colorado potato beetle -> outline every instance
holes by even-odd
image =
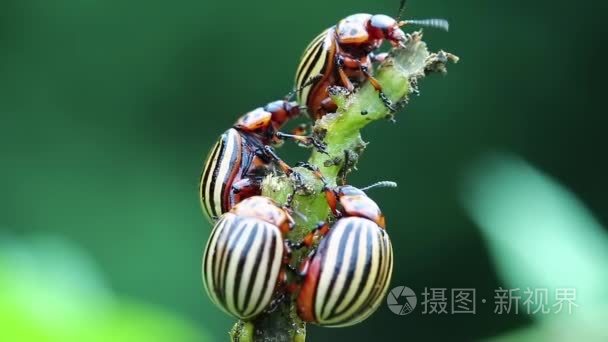
[[[203,282],[207,292],[212,301],[226,312],[241,319],[250,319],[264,311],[270,304],[274,293],[284,277],[283,266],[288,262],[289,248],[288,242],[282,238],[292,227],[294,222],[289,213],[270,199],[262,196],[254,196],[244,200],[236,205],[228,212],[222,215],[216,224],[207,243],[203,258],[202,267]]]
[[[297,313],[305,321],[328,327],[337,327],[357,324],[373,314],[385,297],[391,279],[393,264],[392,244],[385,230],[385,219],[376,203],[361,190],[351,186],[342,186],[326,190],[326,196],[331,209],[339,219],[329,228],[326,222],[317,228],[324,236],[315,250],[303,263],[299,273],[303,278],[297,298]],[[312,244],[311,232],[305,242]]]
[[[286,100],[272,102],[263,107],[258,108],[244,115],[229,129],[221,136],[207,157],[199,182],[199,197],[204,213],[214,222],[220,215],[228,211],[237,203],[245,198],[260,194],[260,183],[264,176],[273,172],[283,172],[288,175],[292,173],[292,169],[278,157],[270,145],[280,143],[283,138],[290,138],[305,144],[311,144],[322,150],[324,145],[309,137],[286,134],[277,131],[284,123],[300,114],[300,108],[296,102],[290,102]]]
[[[335,112],[337,108],[329,96],[328,90],[329,86],[340,86],[352,91],[355,85],[367,79],[375,88],[386,105],[393,110],[390,100],[382,93],[382,88],[378,81],[372,77],[372,62],[384,59],[386,54],[375,55],[374,52],[380,47],[384,40],[388,41],[394,46],[404,43],[407,36],[400,28],[407,24],[413,24],[448,29],[448,22],[442,19],[408,20],[403,21],[381,14],[374,15],[361,13],[352,15],[340,20],[338,24],[327,29],[312,40],[303,53],[295,77],[295,83],[298,88],[298,102],[307,106],[309,113],[315,120],[328,113]],[[313,79],[311,87],[299,87]],[[399,13],[403,10],[406,1],[402,0]]]

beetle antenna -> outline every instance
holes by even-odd
[[[401,19],[403,13],[405,9],[406,1],[408,0],[401,0],[398,12],[397,20],[395,21],[399,22]]]
[[[319,79],[323,77],[323,74],[319,74],[309,78],[303,85],[298,88],[295,88],[286,95],[285,98],[286,100],[290,100],[295,94],[299,92],[303,89],[319,80]]]
[[[286,101],[290,101],[299,90],[295,88],[294,89],[290,91],[286,96],[285,94],[284,100]]]
[[[412,24],[415,25],[441,29],[445,31],[449,31],[449,23],[446,19],[441,19],[433,18],[433,19],[411,20],[400,21],[400,26],[408,24]]]
[[[380,181],[373,184],[372,184],[360,189],[360,190],[365,191],[375,188],[395,188],[397,187],[397,183],[392,181]]]

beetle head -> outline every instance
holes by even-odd
[[[279,100],[270,103],[266,105],[265,110],[271,114],[271,118],[272,124],[274,129],[277,130],[286,122],[290,119],[297,117],[300,113],[300,108],[297,102],[284,100]]]
[[[389,41],[393,46],[399,45],[401,43],[405,41],[405,33],[401,30],[400,26],[400,22],[389,16],[381,14],[377,14],[372,16],[369,20],[367,24],[367,30],[371,38],[380,40],[385,39]]]
[[[338,187],[335,191],[336,194],[344,215],[347,216],[353,216],[366,218],[378,224],[381,228],[385,228],[385,218],[377,204],[370,198],[366,195],[364,191],[349,185]]]

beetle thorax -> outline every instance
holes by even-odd
[[[232,208],[231,213],[239,216],[256,218],[274,225],[280,228],[286,228],[293,224],[293,220],[283,208],[279,207],[277,203],[267,197],[259,196],[253,196],[242,201]]]
[[[256,136],[265,144],[269,142],[268,140],[274,135],[275,131],[272,120],[272,114],[261,107],[259,107],[245,114],[235,123],[234,128],[239,131],[247,133],[250,135]]]
[[[371,17],[371,14],[356,14],[347,17],[341,20],[336,27],[336,35],[339,44],[362,44],[367,42],[369,38],[369,35],[367,31],[367,24]]]
[[[344,186],[339,188],[338,194],[339,202],[345,216],[354,216],[368,219],[374,222],[384,229],[384,217],[378,205],[361,190],[351,186]]]

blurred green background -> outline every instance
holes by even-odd
[[[200,258],[210,228],[199,208],[196,187],[203,159],[215,140],[240,114],[287,94],[302,50],[318,32],[354,12],[395,14],[399,1],[257,1],[233,2],[193,0],[135,1],[1,0],[0,5],[0,261],[0,341],[180,341],[225,340],[233,320],[210,304],[200,281]],[[384,121],[367,127],[363,137],[371,142],[350,182],[358,186],[378,180],[397,180],[399,190],[373,191],[372,196],[384,210],[397,256],[392,286],[407,285],[420,295],[424,287],[476,288],[478,298],[488,298],[489,304],[477,303],[477,315],[422,315],[419,310],[407,316],[396,316],[383,305],[373,317],[356,327],[341,329],[309,328],[309,340],[469,340],[488,339],[569,340],[568,336],[590,340],[606,338],[608,262],[607,225],[608,221],[606,135],[604,66],[607,4],[597,1],[485,1],[409,0],[407,18],[444,17],[451,21],[450,33],[427,29],[424,37],[432,50],[445,49],[461,56],[461,63],[451,66],[446,77],[434,75],[422,81],[421,92],[397,118],[397,125]],[[579,294],[579,308],[570,316],[495,315],[491,302],[497,287],[575,287]],[[279,151],[291,163],[305,158],[308,152],[289,145]]]

